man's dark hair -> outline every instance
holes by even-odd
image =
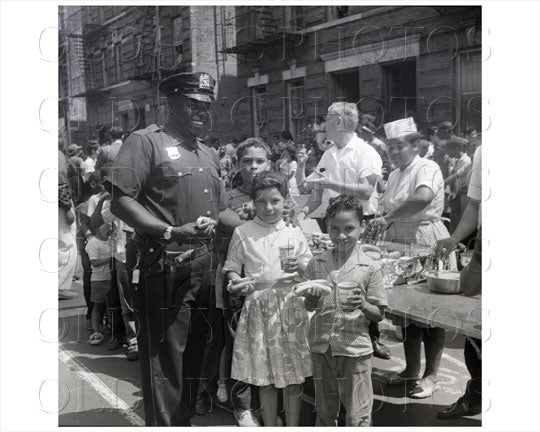
[[[363,210],[361,202],[356,196],[349,194],[342,194],[338,196],[329,200],[329,205],[326,211],[325,217],[327,221],[331,218],[336,216],[337,213],[341,211],[351,211],[355,212],[357,216],[359,221],[362,222],[363,218]]]
[[[109,134],[112,140],[122,139],[122,138],[124,134],[123,130],[119,127],[117,126],[115,126],[110,129]]]
[[[284,176],[280,174],[273,171],[265,171],[256,175],[253,181],[252,186],[251,197],[254,201],[258,191],[268,189],[276,188],[281,194],[285,199],[288,194],[288,186],[287,181]]]
[[[85,152],[89,157],[92,153],[92,152],[100,149],[100,146],[98,142],[94,140],[90,140],[92,141],[89,141],[85,148]]]

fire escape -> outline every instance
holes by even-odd
[[[236,39],[233,46],[229,46],[220,52],[241,55],[248,61],[254,61],[261,57],[262,50],[265,50],[273,59],[277,59],[281,54],[289,51],[300,41],[303,36],[296,31],[297,29],[284,24],[280,18],[275,17],[272,13],[272,7],[267,6],[251,7],[245,12],[238,14],[227,23],[228,26],[232,26],[235,30]]]

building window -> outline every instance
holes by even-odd
[[[139,34],[133,35],[134,57],[128,60],[138,59],[137,60],[137,66],[141,66],[143,65],[142,44],[142,35],[140,32]]]
[[[102,82],[102,86],[106,88],[109,84],[108,76],[107,71],[107,63],[106,59],[107,55],[107,51],[108,50],[104,49],[101,52],[102,55],[101,60],[101,66]]]
[[[174,63],[173,67],[177,67],[182,63],[184,59],[183,40],[183,21],[181,15],[173,19],[173,34],[174,56]]]
[[[129,114],[127,113],[122,113],[121,116],[121,126],[123,131],[128,131],[130,130],[129,125]]]
[[[349,6],[328,6],[328,19],[329,21],[344,18],[350,15],[350,10]]]
[[[481,110],[482,106],[481,99],[481,72],[482,62],[481,57],[482,53],[480,49],[461,53],[458,58],[458,73],[457,88],[460,117],[460,122],[459,129],[464,132],[468,129],[475,128],[479,133],[482,129],[481,118]]]
[[[303,6],[290,6],[285,8],[285,21],[288,27],[290,27],[294,30],[295,29],[304,29],[304,10]]]
[[[121,43],[119,42],[114,44],[115,66],[115,82],[117,83],[121,81],[122,79],[122,66],[121,47]]]
[[[303,131],[305,126],[305,114],[304,91],[304,79],[291,81],[287,82],[287,114],[289,129],[295,141],[299,139],[300,135]]]
[[[266,86],[259,86],[251,88],[251,101],[252,123],[252,128],[254,136],[258,137],[265,134],[265,129],[267,121],[266,98]]]
[[[389,122],[411,116],[416,117],[416,98],[417,94],[416,85],[416,61],[400,61],[402,62],[388,64],[382,66],[383,78],[383,97],[385,108],[385,122]]]

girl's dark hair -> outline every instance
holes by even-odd
[[[290,131],[283,131],[282,133],[282,137],[287,140],[293,140],[293,138]]]
[[[343,194],[329,200],[329,205],[326,211],[326,220],[336,216],[337,213],[341,211],[354,211],[357,215],[359,221],[362,222],[363,218],[363,210],[361,202],[356,196],[349,194]]]
[[[239,144],[236,150],[237,159],[239,162],[243,155],[248,149],[253,147],[257,148],[261,148],[265,150],[268,161],[272,154],[272,153],[268,145],[260,138],[256,137],[252,137],[247,139]]]
[[[265,171],[256,175],[253,181],[252,186],[251,197],[254,201],[258,191],[262,190],[275,188],[279,191],[284,199],[288,194],[288,186],[287,181],[284,176],[278,173],[271,171]]]

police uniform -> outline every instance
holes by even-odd
[[[212,241],[195,241],[191,243],[179,244],[153,238],[142,232],[136,232],[139,249],[139,285],[134,294],[134,304],[139,323],[138,342],[146,426],[189,425],[189,418],[193,416],[200,370],[209,327],[207,313],[211,299],[216,263]],[[227,208],[225,190],[221,181],[219,161],[216,155],[198,139],[193,143],[180,142],[155,124],[132,134],[121,149],[115,161],[109,186],[113,186],[126,196],[134,198],[149,212],[172,227],[196,221],[199,215],[218,219],[220,211]],[[213,80],[207,73],[181,74],[159,86],[161,90],[168,95],[189,90],[195,99],[206,100],[211,91],[213,100]],[[171,251],[189,251],[181,266],[172,267],[166,256]]]

